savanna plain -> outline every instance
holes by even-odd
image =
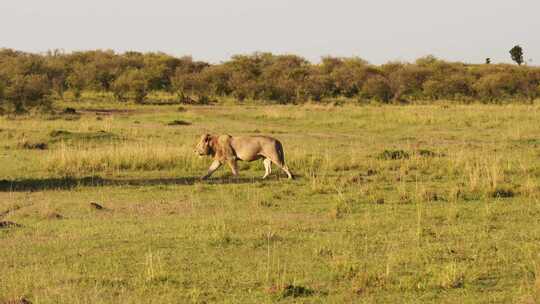
[[[540,299],[540,104],[486,105],[435,104],[398,106],[314,105],[220,105],[204,106],[148,105],[79,102],[58,104],[59,108],[73,108],[63,113],[0,118],[0,289],[0,302],[23,299],[36,303],[514,303],[537,303]],[[206,181],[199,181],[212,160],[195,155],[194,147],[199,135],[203,133],[274,136],[283,143],[286,161],[298,178],[289,181],[275,166],[269,179],[261,180],[264,170],[262,162],[240,163],[240,177],[233,177],[225,166]]]

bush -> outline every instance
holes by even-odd
[[[424,82],[428,79],[430,72],[428,68],[410,64],[405,65],[397,64],[391,68],[393,69],[389,74],[389,83],[393,92],[394,98],[398,99],[409,96],[418,99],[422,94],[422,87]]]
[[[81,93],[98,92],[103,97],[113,93],[117,100],[143,102],[150,91],[175,92],[179,101],[194,103],[214,99],[219,96],[233,97],[239,100],[265,100],[283,103],[359,97],[377,100],[382,102],[444,99],[465,100],[476,98],[486,101],[497,101],[505,99],[523,99],[532,100],[540,96],[540,68],[505,64],[482,64],[474,65],[440,60],[432,56],[421,57],[414,63],[391,62],[380,66],[374,66],[359,58],[323,57],[321,64],[313,64],[301,57],[293,55],[274,55],[270,53],[258,53],[234,56],[227,62],[211,65],[205,62],[195,61],[190,57],[178,58],[161,53],[149,53],[127,52],[119,55],[111,51],[91,51],[67,53],[52,51],[42,55],[38,55],[0,48],[0,102],[3,108],[19,112],[34,106],[47,104],[52,92],[56,98],[63,98],[65,89],[74,94],[75,99],[96,97]]]
[[[474,77],[464,74],[455,74],[448,77],[440,79],[430,79],[423,83],[423,92],[425,96],[431,99],[458,99],[464,96],[474,96],[474,92],[473,87],[475,81]]]
[[[478,97],[484,100],[488,101],[492,101],[501,100],[501,99],[511,97],[517,88],[515,79],[510,73],[504,72],[499,73],[486,75],[481,78],[477,80],[473,87]]]

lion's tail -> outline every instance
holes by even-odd
[[[286,166],[283,147],[281,143],[281,142],[276,140],[276,150],[278,158],[279,163],[283,166]]]

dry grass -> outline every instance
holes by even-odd
[[[36,303],[138,303],[142,301],[157,303],[269,303],[273,302],[342,303],[514,303],[524,299],[533,303],[538,299],[538,271],[540,195],[538,150],[540,134],[538,106],[365,106],[240,106],[184,107],[180,113],[177,106],[139,106],[130,104],[80,103],[60,105],[74,108],[81,114],[77,121],[57,117],[52,121],[36,117],[0,118],[0,135],[3,166],[0,173],[0,221],[21,224],[0,229],[0,301],[24,298]],[[263,169],[261,162],[241,164],[240,178],[232,178],[224,167],[207,183],[195,180],[205,172],[211,160],[194,155],[193,144],[202,131],[234,134],[269,134],[283,142],[288,165],[299,178],[293,181],[276,177],[278,169],[270,179],[262,181]],[[22,143],[46,143],[48,150],[28,149]],[[189,121],[191,125],[167,126],[173,120]],[[91,202],[99,203],[104,209],[92,207]]]
[[[196,156],[193,151],[185,147],[173,147],[148,143],[131,143],[127,144],[118,144],[110,145],[98,148],[87,148],[83,146],[75,147],[69,147],[62,143],[59,148],[50,152],[46,159],[46,169],[52,173],[61,176],[78,176],[91,175],[99,173],[114,174],[124,170],[134,170],[149,171],[180,168],[185,172],[192,172],[203,169],[203,161]]]

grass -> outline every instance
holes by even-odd
[[[79,117],[74,121],[72,113],[43,117],[0,118],[0,222],[8,223],[0,227],[0,302],[25,298],[33,303],[214,303],[396,303],[534,303],[540,299],[540,214],[539,105],[326,106],[199,106],[157,105],[109,104],[97,102],[63,103],[60,108],[73,108]],[[267,134],[282,140],[288,165],[299,178],[290,182],[275,167],[270,180],[261,180],[264,170],[261,163],[240,163],[240,177],[235,178],[223,167],[208,182],[199,181],[211,161],[193,154],[194,141],[204,132],[239,134]],[[37,143],[46,145],[45,151],[33,146]]]

